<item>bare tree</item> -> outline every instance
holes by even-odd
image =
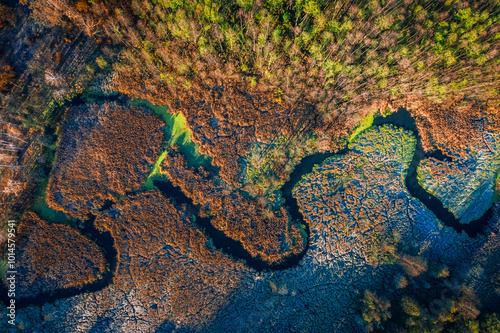
[[[91,37],[95,35],[98,31],[98,23],[96,20],[89,16],[85,17],[80,15],[77,21],[81,27],[89,37]]]
[[[45,72],[45,82],[48,84],[58,87],[60,87],[64,85],[65,81],[61,74],[57,74],[55,73],[51,70],[47,69]]]
[[[4,189],[1,191],[0,192],[3,193],[18,195],[22,190],[23,188],[23,184],[19,181],[14,180],[10,179]]]

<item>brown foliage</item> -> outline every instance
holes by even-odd
[[[246,268],[240,263],[236,263],[229,257],[214,249],[204,234],[190,221],[191,214],[175,206],[158,191],[151,191],[146,193],[130,196],[114,206],[112,210],[96,219],[96,227],[111,232],[118,254],[118,264],[114,279],[115,286],[123,290],[135,289],[134,295],[148,308],[153,304],[157,304],[157,309],[149,311],[151,315],[163,317],[172,310],[178,320],[192,322],[205,321],[225,303],[228,296],[238,285]],[[166,294],[170,298],[170,302],[157,301],[164,298]]]
[[[92,2],[84,0],[72,1],[74,0],[32,0],[29,4],[34,19],[49,27],[56,26],[60,26],[66,29],[76,28],[86,33],[87,36],[104,36],[111,37],[111,32],[113,32],[113,27],[117,26],[117,22],[114,14],[115,9],[121,8],[129,11],[129,5],[120,1]]]
[[[466,288],[462,287],[460,291],[460,294],[456,303],[456,309],[457,315],[466,318],[475,319],[480,313],[479,309],[478,311],[479,300],[471,289]]]
[[[367,326],[367,331],[369,332],[373,331],[376,327],[380,327],[383,322],[391,318],[391,314],[390,309],[391,305],[389,301],[367,290],[365,291],[362,303],[363,307],[362,312],[362,317],[365,322]]]
[[[297,225],[291,223],[286,210],[283,206],[275,212],[265,205],[265,200],[262,204],[252,198],[245,196],[242,192],[215,178],[210,178],[206,172],[196,172],[187,168],[185,161],[181,155],[174,155],[164,160],[163,167],[174,185],[179,186],[185,194],[192,198],[194,202],[208,208],[212,217],[212,224],[231,238],[240,241],[245,249],[254,257],[260,256],[261,259],[270,263],[278,263],[288,256],[300,253],[304,248],[307,242],[303,238]]]
[[[462,149],[468,146],[473,146],[475,141],[479,143],[482,138],[481,134],[489,130],[498,130],[500,122],[500,110],[496,107],[469,101],[462,99],[451,99],[451,98],[441,103],[421,102],[411,103],[412,110],[417,117],[416,122],[424,149],[428,151],[438,148],[442,149],[445,148]]]
[[[18,283],[17,287],[20,297],[34,297],[42,293],[49,293],[61,289],[76,287],[80,287],[98,280],[104,272],[106,267],[106,262],[102,252],[96,244],[69,226],[56,224],[49,224],[41,219],[34,213],[28,212],[21,220],[18,227],[17,247]]]
[[[16,77],[16,73],[13,69],[12,67],[5,65],[0,70],[0,91],[5,91],[9,90],[14,81]]]
[[[63,211],[76,217],[82,217],[102,207],[106,200],[113,200],[131,190],[140,187],[144,182],[151,165],[158,157],[163,139],[162,122],[160,118],[152,113],[135,108],[128,108],[115,104],[93,104],[71,108],[63,127],[60,145],[57,152],[57,162],[52,172],[48,188],[47,202],[52,207]]]
[[[16,20],[16,18],[13,12],[13,9],[6,6],[2,4],[0,4],[0,29],[1,29],[7,26],[7,24],[12,23],[10,24],[15,24]]]
[[[75,25],[89,36],[93,36],[98,30],[98,21],[94,16],[88,13],[89,7],[86,1],[79,1],[75,3],[73,1],[63,0],[33,0],[29,4],[33,17],[38,21],[50,27],[55,26],[61,26],[65,28],[70,28]]]
[[[199,144],[201,153],[210,155],[219,168],[222,179],[235,186],[240,186],[242,166],[239,157],[245,156],[254,142],[269,142],[278,137],[284,135],[290,139],[305,133],[309,134],[313,132],[329,135],[331,141],[337,139],[348,133],[344,128],[345,122],[336,118],[332,119],[326,124],[313,106],[302,103],[290,104],[276,102],[271,94],[257,89],[250,88],[247,84],[236,82],[230,78],[222,79],[205,78],[204,82],[193,81],[191,89],[187,90],[179,85],[165,85],[147,76],[142,76],[126,67],[118,69],[119,73],[115,82],[115,88],[120,92],[149,100],[155,105],[170,105],[172,112],[182,112],[192,133],[192,140]],[[286,178],[287,174],[282,170],[276,170],[280,179]]]
[[[39,22],[43,23],[48,26],[57,26],[70,27],[70,24],[67,15],[72,15],[70,6],[69,1],[61,0],[37,0],[29,2],[29,6],[32,13],[33,18]]]
[[[398,259],[397,263],[403,267],[409,276],[414,277],[418,276],[422,273],[426,271],[428,267],[425,259],[419,256],[401,255],[398,258]]]

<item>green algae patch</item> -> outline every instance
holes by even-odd
[[[186,120],[182,114],[180,112],[174,116],[173,122],[169,123],[166,123],[170,131],[168,142],[168,145],[172,148],[176,149],[184,155],[189,165],[194,167],[203,166],[207,166],[211,164],[211,159],[208,155],[204,155],[199,152],[199,145],[193,142],[191,138],[192,134],[186,124]]]
[[[168,175],[165,173],[161,172],[161,165],[168,153],[168,151],[164,151],[155,163],[151,171],[146,180],[144,187],[149,190],[155,188],[154,184],[152,183],[156,180],[168,180]]]
[[[350,136],[349,138],[349,142],[353,142],[354,139],[362,132],[372,126],[374,118],[374,114],[371,114],[361,119],[360,124],[355,128],[353,132]]]
[[[167,126],[173,126],[173,122],[172,120],[175,116],[171,114],[168,113],[169,108],[167,104],[162,106],[155,105],[150,102],[146,100],[141,99],[137,99],[135,100],[130,100],[127,104],[134,106],[146,107],[152,110],[153,112],[161,117]]]
[[[43,219],[47,221],[64,224],[74,224],[75,220],[69,217],[63,212],[49,207],[46,201],[47,194],[44,190],[43,194],[38,197],[35,201],[31,209],[34,212]]]
[[[154,188],[153,181],[158,180],[168,180],[168,176],[161,172],[161,164],[171,150],[176,150],[184,155],[189,165],[194,167],[203,166],[207,166],[211,164],[211,157],[199,153],[199,145],[193,142],[191,138],[192,134],[187,126],[185,117],[180,113],[174,114],[168,113],[169,105],[157,106],[146,100],[138,99],[129,101],[130,105],[135,106],[146,107],[150,109],[156,114],[162,118],[166,126],[164,142],[164,150],[153,166],[144,186],[148,189]]]

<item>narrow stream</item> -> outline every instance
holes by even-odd
[[[376,117],[372,126],[380,126],[388,123],[412,131],[417,139],[417,146],[410,164],[405,183],[411,195],[419,200],[428,208],[446,225],[453,228],[458,232],[464,231],[471,237],[475,237],[485,226],[492,217],[493,211],[493,206],[480,218],[468,224],[461,224],[455,216],[444,207],[441,201],[421,187],[417,179],[417,167],[423,158],[433,157],[444,162],[447,158],[441,151],[436,151],[426,154],[423,149],[415,122],[409,111],[401,108],[398,111],[386,117]],[[245,250],[240,242],[226,236],[223,231],[216,229],[211,223],[209,218],[202,218],[193,210],[198,225],[204,228],[205,232],[213,241],[215,246],[236,259],[243,259],[251,267],[259,271],[266,270],[279,270],[293,267],[297,265],[308,250],[309,243],[301,253],[289,257],[279,264],[270,265],[258,258],[254,258]],[[296,166],[289,179],[281,188],[282,193],[288,213],[293,220],[299,221],[305,225],[308,238],[310,234],[309,227],[299,209],[297,201],[292,195],[293,188],[301,179],[303,175],[311,172],[315,166],[323,162],[330,157],[347,153],[349,148],[345,148],[334,153],[319,153],[303,158],[300,163]],[[193,207],[192,200],[185,195],[180,188],[173,186],[170,182],[156,181],[153,183],[165,196],[173,198],[178,203],[186,204]]]
[[[474,237],[481,232],[493,216],[493,206],[488,209],[480,218],[467,224],[463,224],[446,208],[445,208],[440,200],[420,186],[417,177],[417,168],[421,160],[427,158],[432,157],[441,161],[452,160],[439,150],[428,153],[424,152],[421,141],[415,121],[410,112],[404,108],[400,108],[397,112],[391,114],[385,117],[380,116],[375,118],[372,125],[379,126],[386,124],[390,124],[412,131],[417,140],[417,144],[405,181],[406,186],[411,195],[419,200],[441,220],[445,225],[453,228],[459,233],[463,231],[467,233],[469,237]],[[349,148],[345,148],[335,153],[320,153],[308,156],[302,160],[300,164],[296,166],[289,179],[282,187],[282,193],[287,205],[290,209],[290,213],[293,217],[297,212],[302,216],[298,210],[297,201],[291,194],[294,186],[300,181],[302,176],[311,172],[315,165],[318,165],[330,157],[347,153]]]
[[[417,139],[417,145],[406,179],[406,185],[411,195],[419,200],[426,206],[446,225],[452,227],[458,232],[465,231],[469,236],[474,237],[486,226],[493,214],[493,206],[481,218],[468,224],[462,224],[444,207],[440,200],[427,192],[420,186],[417,180],[417,166],[423,158],[432,157],[441,160],[446,160],[445,156],[439,151],[426,154],[423,150],[415,122],[411,115],[407,110],[400,108],[397,112],[385,117],[378,117],[374,119],[373,126],[388,124],[404,128],[413,132]],[[194,205],[191,199],[184,194],[180,188],[175,186],[169,182],[156,180],[152,183],[160,190],[162,194],[174,200],[176,204],[182,204],[187,206],[189,211],[196,217],[196,222],[213,242],[214,246],[237,260],[244,260],[248,266],[258,271],[267,270],[281,270],[296,266],[308,250],[309,242],[301,253],[290,257],[278,264],[271,265],[258,258],[254,258],[245,250],[240,242],[226,236],[223,231],[216,229],[212,224],[209,218],[199,216],[199,208]],[[18,306],[37,305],[76,295],[85,291],[99,291],[111,283],[116,266],[116,260],[117,253],[114,247],[114,241],[109,233],[98,231],[93,225],[95,215],[85,222],[85,226],[82,233],[87,235],[97,243],[105,254],[109,267],[102,279],[82,288],[73,288],[57,291],[51,294],[45,294],[32,298],[18,300]],[[283,185],[281,189],[287,210],[291,218],[304,224],[308,237],[310,236],[309,225],[305,221],[299,209],[297,201],[292,195],[292,189],[301,179],[303,175],[311,172],[314,166],[321,163],[330,157],[349,152],[347,147],[334,153],[319,153],[303,158],[291,174],[289,180]],[[5,303],[7,294],[4,285],[0,284],[1,298]],[[106,202],[106,209],[114,203]]]
[[[187,197],[179,187],[175,186],[170,182],[166,181],[155,180],[153,183],[161,192],[165,196],[175,201],[175,204],[184,204],[188,206],[191,212],[196,218],[195,223],[204,230],[205,234],[210,237],[215,247],[237,260],[243,260],[250,267],[258,271],[269,270],[280,270],[296,266],[304,254],[290,257],[278,264],[270,264],[259,258],[252,257],[249,252],[245,250],[241,242],[233,239],[225,235],[224,232],[214,227],[211,222],[210,218],[198,216],[199,207],[195,207],[191,198]],[[302,218],[297,206],[289,214],[295,219]],[[293,215],[297,213],[300,215]]]
[[[411,195],[419,200],[441,220],[445,225],[453,228],[458,232],[466,232],[468,236],[473,237],[477,236],[484,228],[492,218],[494,207],[490,207],[481,217],[467,224],[463,224],[446,208],[440,200],[433,195],[429,193],[418,183],[417,174],[417,168],[421,160],[427,158],[431,157],[441,161],[452,161],[449,157],[445,155],[439,150],[428,153],[424,152],[421,141],[415,121],[410,112],[401,107],[397,112],[385,117],[378,117],[374,119],[373,126],[379,126],[385,124],[390,124],[412,131],[417,139],[417,145],[405,180],[406,186]]]
[[[83,287],[76,287],[68,288],[49,293],[42,293],[35,297],[23,298],[16,298],[16,308],[23,308],[32,305],[36,305],[40,306],[47,302],[52,302],[58,299],[71,297],[82,293],[83,292],[91,292],[98,291],[109,285],[112,281],[117,262],[117,253],[114,247],[114,240],[109,232],[102,232],[96,229],[94,225],[94,221],[96,217],[92,215],[91,217],[84,222],[84,227],[80,229],[77,229],[80,233],[96,243],[102,252],[106,260],[107,266],[102,278],[92,283],[88,284]],[[8,304],[9,300],[6,287],[3,283],[0,283],[0,299],[6,304]],[[16,276],[17,279],[21,277]]]

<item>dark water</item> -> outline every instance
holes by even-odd
[[[406,186],[411,195],[418,199],[442,221],[445,225],[453,228],[458,232],[466,232],[470,237],[474,237],[484,229],[493,216],[493,206],[488,209],[480,218],[467,224],[462,224],[443,204],[440,200],[420,186],[417,179],[417,167],[422,159],[432,157],[441,161],[451,161],[451,158],[445,155],[439,150],[428,153],[424,152],[419,134],[414,119],[406,109],[400,108],[397,112],[385,117],[378,117],[374,119],[373,125],[377,126],[385,124],[391,124],[412,131],[417,139],[417,146],[405,180]]]
[[[419,200],[427,207],[446,225],[452,227],[458,232],[464,231],[471,237],[475,237],[485,226],[492,217],[493,211],[493,206],[479,219],[468,224],[461,224],[455,216],[444,207],[441,201],[424,190],[418,183],[416,169],[423,158],[433,157],[442,161],[451,159],[440,151],[436,151],[426,154],[423,149],[414,119],[407,110],[400,108],[397,112],[385,117],[376,117],[373,123],[374,127],[386,124],[391,124],[398,127],[402,127],[413,132],[417,139],[417,146],[406,177],[406,185],[411,195]],[[272,270],[291,268],[297,265],[308,250],[309,241],[304,251],[288,258],[280,264],[271,265],[257,258],[252,258],[239,241],[233,240],[212,225],[209,218],[203,218],[196,216],[196,223],[204,229],[206,234],[212,239],[215,246],[236,259],[242,259],[251,267],[259,271],[267,269]],[[289,179],[281,188],[282,193],[288,213],[293,220],[298,221],[304,225],[308,236],[310,235],[309,226],[305,221],[299,209],[297,201],[292,195],[292,189],[301,179],[303,175],[311,172],[315,166],[321,163],[328,158],[333,156],[348,153],[348,147],[334,153],[319,153],[303,158],[300,163],[296,166]],[[174,186],[169,182],[155,181],[154,185],[158,187],[163,194],[174,199],[178,203],[193,206],[192,200],[185,195],[180,188]],[[197,215],[194,210],[193,214]]]
[[[420,186],[417,179],[417,167],[422,159],[432,157],[441,161],[451,161],[451,158],[445,155],[438,150],[428,153],[424,152],[421,141],[415,121],[408,110],[401,108],[396,112],[386,117],[381,116],[374,118],[373,126],[380,126],[386,124],[391,124],[412,131],[417,139],[417,144],[405,181],[406,186],[411,195],[419,200],[441,220],[445,225],[453,228],[458,232],[466,232],[470,237],[474,237],[484,229],[493,216],[493,207],[491,207],[478,219],[467,224],[462,224],[443,204],[440,200]],[[322,163],[326,159],[335,155],[344,154],[349,151],[347,147],[340,151],[333,153],[320,153],[309,156],[303,159],[299,165],[293,171],[288,182],[283,185],[282,192],[288,206],[292,209],[291,214],[294,214],[298,204],[291,194],[292,189],[300,180],[303,175],[311,172],[315,165]]]
[[[107,264],[106,270],[101,279],[86,285],[82,288],[77,287],[60,290],[50,293],[44,293],[35,297],[23,298],[16,298],[16,308],[22,308],[31,305],[42,305],[47,302],[52,302],[58,299],[65,298],[77,295],[87,291],[89,292],[98,291],[102,289],[111,283],[116,268],[117,260],[117,253],[114,247],[114,240],[109,232],[101,232],[95,228],[94,224],[95,216],[91,216],[87,221],[86,219],[84,226],[80,231],[82,235],[84,235],[96,243],[100,248],[106,260]],[[0,299],[6,304],[10,301],[7,295],[7,290],[4,284],[0,282]],[[16,279],[23,278],[17,274]]]
[[[462,224],[444,207],[440,200],[427,192],[418,184],[416,168],[423,158],[432,157],[441,160],[450,159],[439,151],[426,154],[423,150],[415,122],[408,111],[400,108],[397,112],[385,117],[378,117],[374,119],[373,126],[379,126],[385,124],[391,124],[412,131],[417,138],[417,146],[406,179],[406,185],[411,195],[419,200],[425,205],[446,225],[453,228],[459,232],[464,231],[471,237],[476,236],[487,224],[493,214],[493,206],[481,218],[468,224]],[[244,261],[248,266],[258,271],[269,270],[280,270],[297,266],[309,247],[308,241],[304,251],[288,258],[279,264],[270,265],[259,258],[254,258],[245,250],[240,242],[230,238],[211,224],[210,218],[199,216],[199,207],[193,204],[192,200],[183,193],[181,189],[168,182],[156,180],[152,183],[160,190],[162,194],[170,198],[178,205],[183,205],[196,217],[195,222],[213,242],[214,246],[235,259]],[[106,257],[109,267],[102,279],[82,288],[71,288],[31,298],[17,300],[18,307],[23,307],[29,305],[38,305],[58,299],[73,296],[85,291],[98,291],[111,283],[116,266],[116,252],[113,239],[109,233],[99,231],[93,226],[94,216],[85,222],[85,227],[81,232],[94,240],[101,248]],[[308,237],[310,236],[309,226],[305,221],[299,209],[297,201],[291,194],[293,188],[301,179],[303,175],[311,172],[314,166],[335,155],[344,154],[348,151],[347,147],[334,153],[319,153],[306,157],[296,166],[289,179],[281,189],[290,218],[301,223],[305,226]],[[6,303],[7,299],[7,293],[4,285],[0,284],[1,299]],[[112,201],[106,202],[106,207],[111,207]]]
[[[109,232],[102,232],[96,229],[94,225],[95,216],[91,215],[83,224],[83,228],[77,229],[83,235],[89,238],[97,244],[102,252],[107,262],[107,266],[102,278],[92,283],[79,288],[69,288],[49,293],[41,294],[35,297],[25,298],[20,298],[16,297],[16,307],[21,308],[32,305],[42,305],[47,302],[52,302],[58,299],[65,298],[80,294],[87,291],[91,292],[101,290],[112,282],[113,275],[116,268],[117,260],[117,252],[114,246],[114,240]],[[46,135],[51,135],[55,138],[56,125],[61,119],[64,113],[66,107],[73,106],[83,105],[90,102],[84,99],[81,94],[70,100],[65,100],[64,104],[58,107],[52,116],[55,121],[47,126]],[[93,101],[98,103],[111,102],[126,102],[128,99],[127,95],[119,94],[115,96],[93,96]],[[10,300],[7,296],[7,289],[3,282],[0,285],[0,298],[6,305]],[[112,206],[113,201],[107,200],[100,211],[102,211]],[[47,175],[51,172],[51,167],[47,166],[45,171]],[[22,278],[17,274],[16,279]]]
[[[245,250],[241,242],[226,236],[224,232],[214,227],[211,222],[210,218],[198,216],[199,208],[195,206],[190,198],[185,195],[179,187],[174,186],[171,182],[156,180],[152,183],[160,190],[162,194],[171,199],[178,205],[186,205],[188,209],[196,218],[195,223],[204,230],[205,234],[211,239],[215,247],[237,260],[242,260],[250,267],[258,271],[269,270],[279,270],[289,268],[297,265],[303,255],[290,257],[278,264],[271,265],[259,258],[252,257],[249,252]],[[295,211],[293,208],[291,214],[292,218],[302,218],[295,201]]]

